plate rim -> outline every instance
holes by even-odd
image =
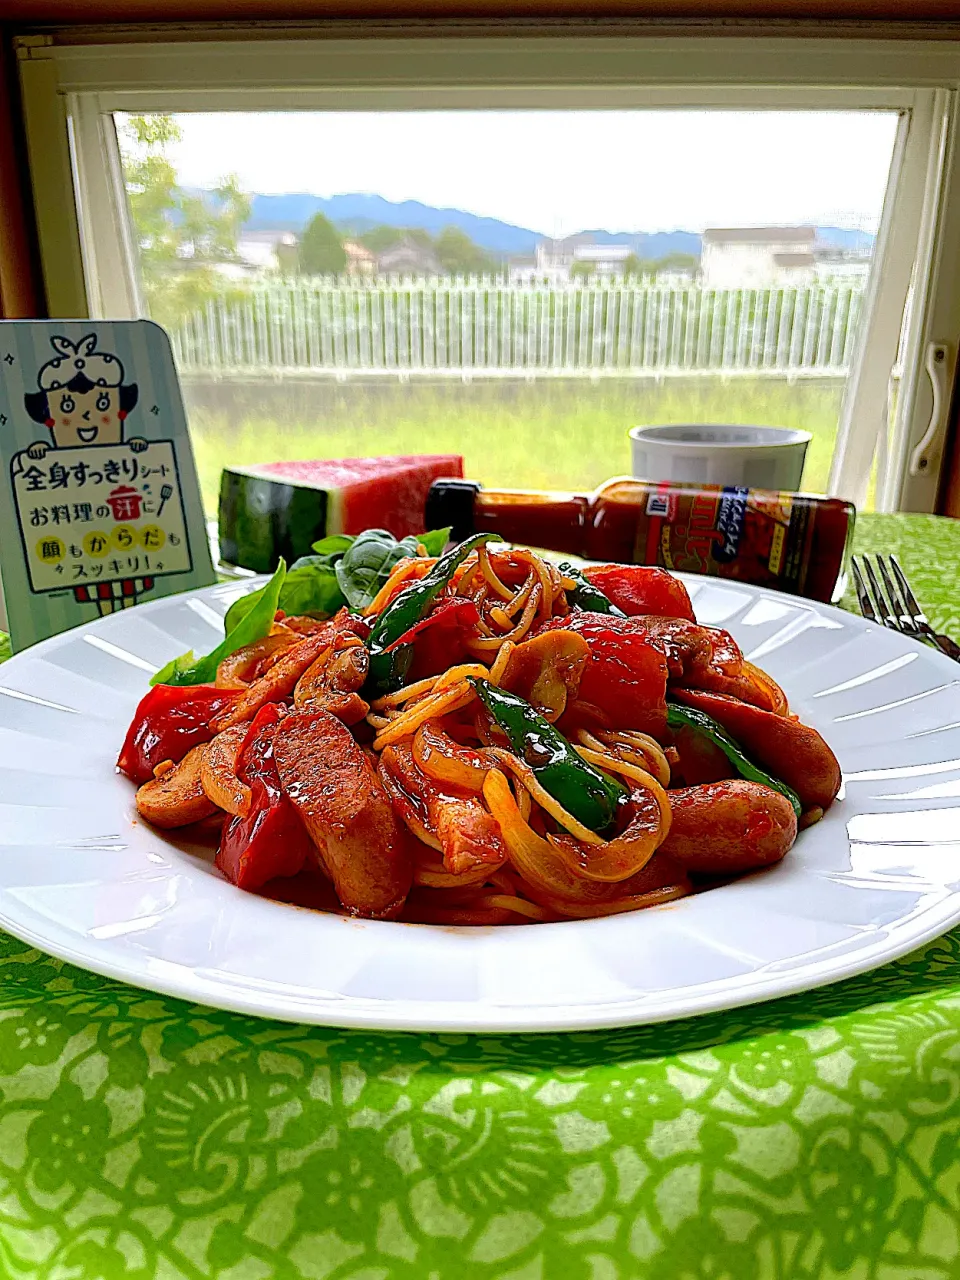
[[[680,997],[674,1009],[655,1005],[645,1010],[643,998],[619,1004],[567,1004],[572,1013],[566,1017],[546,1017],[531,1024],[529,1007],[525,1005],[515,1021],[506,1016],[474,1023],[468,1018],[416,1013],[414,1018],[389,1012],[399,1001],[377,1001],[361,996],[340,997],[360,1010],[355,1014],[336,1010],[335,1001],[314,995],[310,1009],[297,1010],[289,999],[287,1006],[265,1008],[251,1000],[236,999],[230,987],[223,986],[224,997],[209,1001],[186,985],[151,975],[136,981],[117,966],[98,960],[91,962],[69,945],[53,945],[25,925],[10,926],[5,912],[0,913],[0,928],[23,943],[83,970],[141,991],[181,1000],[191,1005],[279,1022],[356,1031],[417,1034],[530,1035],[602,1031],[656,1025],[742,1009],[820,990],[876,970],[930,944],[960,922],[960,892],[952,892],[944,900],[956,899],[956,904],[942,921],[933,907],[923,914],[935,916],[928,926],[891,947],[877,941],[852,953],[847,962],[834,970],[830,961],[817,962],[832,969],[828,974],[797,973],[794,978],[777,980],[775,991],[765,991],[772,978],[738,979],[738,986],[726,995],[720,981],[700,995]],[[558,927],[581,924],[603,925],[601,920],[552,922]],[[385,925],[398,923],[412,929],[437,929],[431,925],[373,921]],[[609,1009],[609,1013],[582,1016],[580,1010]],[[414,1008],[435,1008],[444,1002],[419,1002]],[[507,1012],[507,1006],[488,1005],[498,1015]],[[882,950],[883,960],[875,961],[874,952]],[[279,908],[290,904],[272,903]]]
[[[671,1005],[653,1002],[650,991],[616,1003],[566,1000],[562,1007],[541,1004],[512,1007],[487,1001],[457,1002],[380,999],[357,995],[333,995],[313,989],[302,1008],[292,989],[282,990],[272,978],[270,991],[258,994],[255,985],[240,976],[214,984],[184,964],[141,955],[136,973],[114,944],[91,951],[31,926],[34,908],[13,916],[0,896],[0,928],[27,945],[108,980],[183,1001],[241,1015],[325,1027],[395,1033],[542,1034],[604,1030],[649,1025],[729,1011],[821,989],[880,968],[928,944],[960,922],[960,890],[946,890],[916,914],[915,924],[905,922],[892,935],[872,929],[873,937],[849,953],[808,962],[794,973],[767,973],[765,965],[753,972],[696,986],[689,995],[675,987]],[[267,574],[215,584],[147,602],[133,609],[94,619],[19,651],[0,665],[0,689],[5,685],[5,674],[31,658],[40,658],[124,616],[146,617],[193,598],[222,598],[257,588]],[[835,605],[723,578],[675,573],[687,586],[717,585],[841,620],[845,628],[870,634],[889,630]],[[328,930],[359,923],[378,931],[397,927],[448,934],[452,926],[362,920],[313,912]],[[927,661],[960,684],[960,668],[945,655],[908,636],[890,632],[924,652]],[[540,929],[603,928],[609,920],[556,921]],[[292,906],[250,894],[256,902],[286,913]],[[681,909],[688,898],[656,908],[658,912]],[[473,936],[495,932],[506,926],[468,930]],[[738,879],[744,884],[769,873],[761,870]],[[152,972],[152,963],[163,964],[163,973]],[[642,913],[629,913],[612,919],[631,919]]]

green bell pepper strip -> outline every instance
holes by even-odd
[[[619,617],[628,616],[609,600],[607,596],[589,580],[583,572],[568,562],[561,562],[557,568],[567,577],[573,579],[576,585],[573,589],[566,592],[568,604],[586,611],[607,614]]]
[[[456,570],[473,550],[489,541],[504,541],[497,533],[484,532],[472,536],[443,555],[424,577],[405,586],[377,617],[366,643],[370,654],[369,672],[364,695],[373,698],[392,692],[401,686],[412,661],[413,649],[411,645],[404,645],[389,652],[385,651],[423,618],[442,590],[447,586]]]
[[[703,734],[721,750],[742,778],[762,785],[781,793],[790,801],[799,820],[802,812],[802,807],[798,796],[791,788],[749,760],[740,747],[712,717],[697,709],[668,702],[667,707],[667,725],[671,728],[691,728]]]
[[[601,834],[613,825],[618,804],[628,793],[619,782],[594,767],[582,758],[566,738],[521,697],[481,679],[468,677],[469,682],[497,724],[506,735],[512,748],[532,770],[545,790],[576,819],[592,831]]]

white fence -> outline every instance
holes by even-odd
[[[618,281],[561,288],[479,280],[368,281],[348,284],[314,279],[256,290],[240,302],[214,301],[190,317],[171,337],[181,373],[291,376],[364,374],[486,376],[740,374],[784,376],[844,376],[849,368],[861,307],[862,283],[845,283],[757,289],[704,289]]]

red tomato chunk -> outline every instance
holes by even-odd
[[[191,748],[210,741],[214,735],[207,722],[232,705],[239,695],[239,691],[222,689],[209,685],[178,686],[158,685],[151,689],[139,703],[128,730],[117,764],[119,770],[139,786],[153,777],[155,766],[169,760],[179,763]]]

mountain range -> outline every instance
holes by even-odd
[[[544,238],[541,233],[490,217],[484,217],[454,208],[439,208],[411,200],[394,202],[372,194],[343,194],[326,197],[306,193],[252,194],[251,216],[243,227],[247,231],[299,232],[316,213],[322,212],[343,231],[356,236],[378,225],[421,228],[434,236],[447,226],[456,226],[480,247],[501,258],[533,254],[536,244]],[[676,253],[700,256],[701,238],[697,233],[681,229],[648,233],[618,232],[596,229],[577,233],[586,242],[609,245],[628,245],[638,257],[654,260]],[[874,236],[860,231],[833,227],[818,227],[820,241],[846,249],[872,244]]]

